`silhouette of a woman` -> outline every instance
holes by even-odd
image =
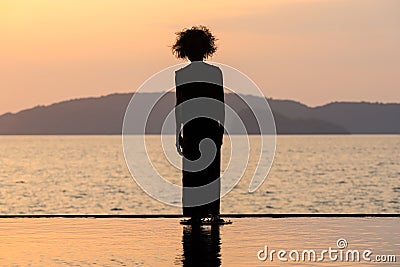
[[[183,156],[182,180],[183,184],[183,215],[192,218],[188,221],[195,223],[200,223],[202,218],[211,217],[211,221],[223,221],[219,218],[220,210],[220,167],[221,157],[220,153],[224,129],[225,112],[224,107],[223,79],[221,70],[216,66],[208,64],[203,61],[216,51],[215,38],[206,26],[196,26],[177,33],[176,43],[172,47],[172,51],[177,58],[188,59],[191,63],[175,72],[176,96],[176,107],[175,111],[176,121],[176,145],[178,153]],[[207,144],[204,140],[212,141],[213,145]],[[192,190],[198,187],[199,191]],[[207,165],[202,166],[205,161]]]

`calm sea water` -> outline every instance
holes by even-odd
[[[400,213],[400,135],[337,135],[307,136],[278,136],[276,156],[268,177],[261,187],[254,193],[248,193],[249,175],[245,176],[233,190],[222,199],[221,213]],[[106,214],[177,214],[181,212],[180,208],[161,203],[146,195],[131,177],[124,160],[120,136],[0,136],[0,214],[85,214],[89,213]],[[180,183],[180,172],[159,156],[156,166],[174,182]],[[161,155],[162,151],[157,142],[158,136],[149,136],[150,150],[154,155]],[[224,170],[229,158],[229,150],[225,144],[222,157]],[[256,151],[250,157],[249,169],[255,168]],[[253,141],[257,142],[257,136],[252,136]]]

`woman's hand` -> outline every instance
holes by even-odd
[[[223,137],[225,128],[224,130],[224,125],[223,127],[220,123],[218,130],[218,137],[219,145],[221,145],[222,147],[223,141]]]
[[[176,147],[177,151],[180,156],[183,156],[181,144],[182,138],[179,132],[177,132],[176,135]]]

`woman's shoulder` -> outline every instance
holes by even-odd
[[[217,66],[203,62],[192,62],[192,63],[177,70],[175,72],[176,81],[177,85],[188,83],[197,82],[207,82],[217,84],[222,84],[222,73],[221,69]]]
[[[217,71],[221,71],[221,69],[216,65],[211,64],[207,62],[204,62],[204,64],[208,67],[212,68]]]
[[[189,64],[180,68],[175,71],[176,74],[182,74],[190,72],[200,72],[205,71],[207,72],[212,71],[220,73],[222,73],[221,69],[217,66],[203,61],[199,61],[197,62],[192,62]]]

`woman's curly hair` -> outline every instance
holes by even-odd
[[[172,53],[178,58],[185,58],[198,60],[207,58],[212,55],[216,52],[217,48],[215,44],[216,39],[215,37],[206,26],[199,25],[201,26],[194,26],[189,29],[186,28],[181,31],[176,33],[177,36],[175,44],[172,47]]]

